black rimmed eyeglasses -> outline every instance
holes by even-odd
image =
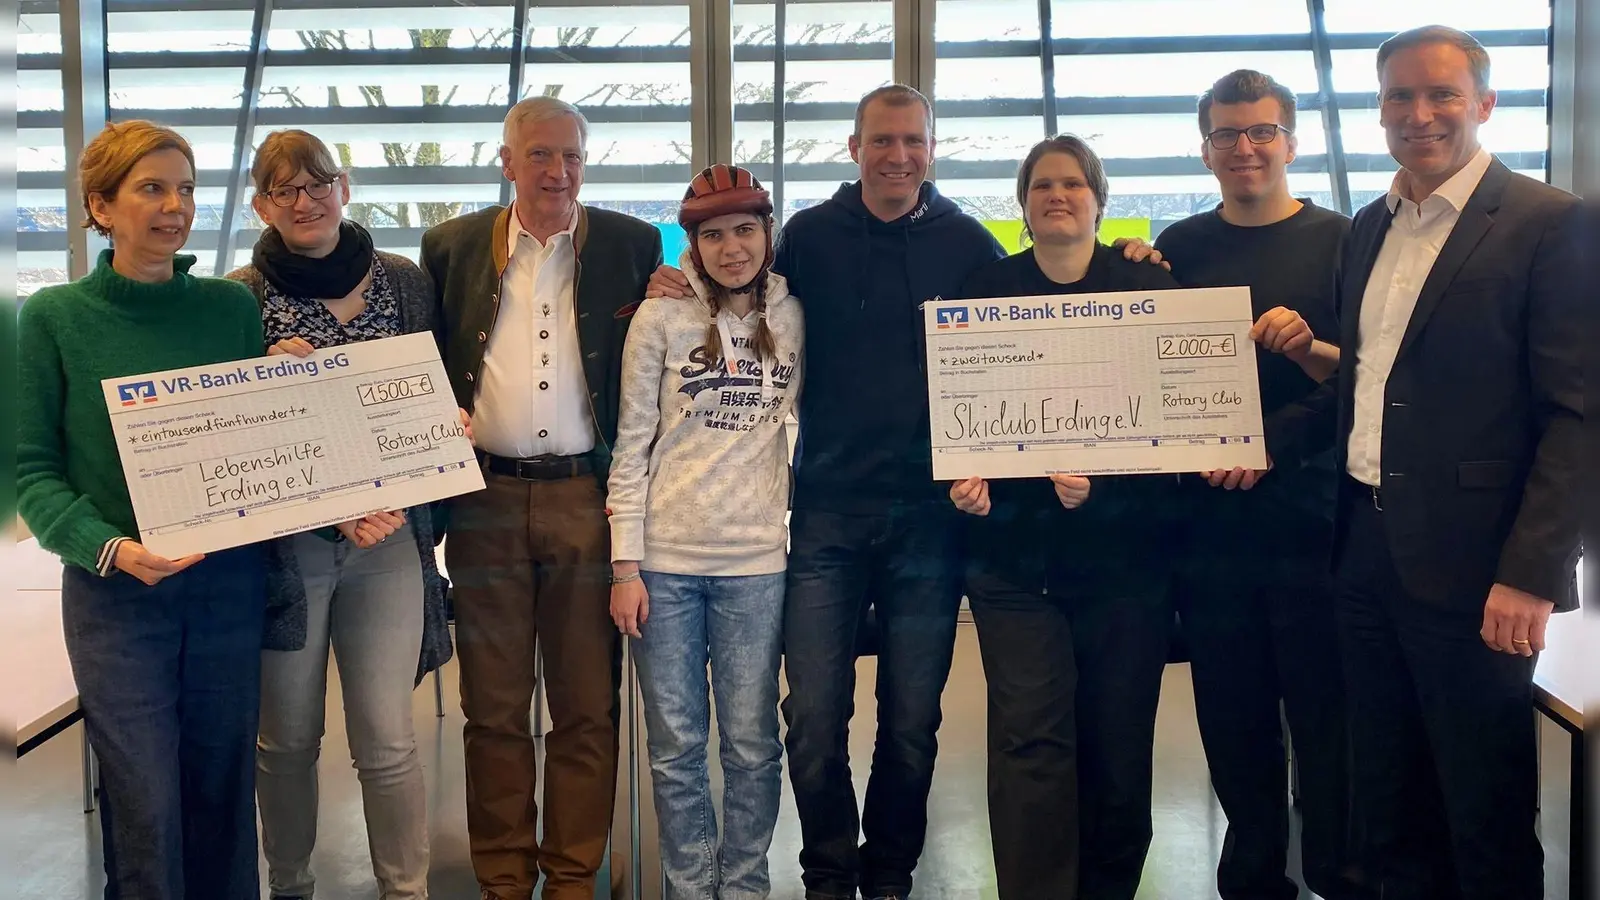
[[[1257,124],[1244,129],[1220,128],[1213,131],[1206,136],[1213,148],[1220,150],[1232,149],[1237,146],[1241,134],[1246,135],[1251,143],[1259,145],[1271,143],[1280,131],[1286,134],[1292,134],[1292,130],[1277,124]]]
[[[292,207],[297,202],[299,193],[303,190],[312,200],[323,200],[331,195],[333,182],[323,182],[317,181],[302,186],[290,185],[284,185],[267,192],[267,195],[276,206],[285,208]]]

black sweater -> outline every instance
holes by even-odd
[[[1048,478],[990,480],[991,511],[987,517],[969,517],[969,578],[1028,592],[1061,589],[1065,592],[1125,580],[1134,573],[1157,576],[1171,522],[1167,512],[1178,483],[1173,475],[1093,476],[1089,499],[1076,510],[1063,509]],[[1031,249],[983,267],[965,282],[961,296],[969,299],[1179,289],[1179,285],[1162,266],[1126,261],[1119,251],[1098,245],[1085,277],[1071,284],[1054,283],[1042,272]]]

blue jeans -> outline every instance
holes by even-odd
[[[859,889],[865,897],[910,894],[913,872],[923,848],[941,713],[941,697],[951,667],[963,571],[963,515],[947,503],[909,503],[891,507],[886,514],[858,515],[803,509],[794,512],[785,617],[785,670],[790,690],[781,707],[789,727],[786,742],[803,843],[800,859],[808,897],[849,899]],[[879,634],[876,690],[878,728],[864,806],[858,815],[848,753],[848,726],[853,713],[858,636],[869,602],[875,607]]]
[[[257,546],[219,552],[151,587],[121,572],[105,579],[74,566],[64,567],[62,598],[64,632],[89,739],[101,762],[101,813],[108,900],[256,900],[259,896],[253,774],[265,595],[263,554]]]
[[[641,574],[649,597],[648,619],[633,645],[644,702],[653,789],[668,900],[765,900],[770,890],[767,856],[778,814],[781,791],[782,757],[777,710],[785,574],[731,577],[686,576],[645,571]],[[706,758],[710,723],[707,664],[716,704],[724,785],[723,799],[724,837],[719,847]]]

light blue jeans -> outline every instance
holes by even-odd
[[[318,811],[317,763],[324,727],[330,646],[338,666],[349,745],[361,786],[371,863],[381,900],[426,900],[429,859],[425,783],[414,737],[411,700],[423,629],[423,590],[420,555],[409,524],[369,550],[306,533],[291,538],[308,596],[308,636],[302,651],[263,651],[256,787],[271,894],[289,897],[311,897],[315,883],[309,864],[316,839]]]
[[[730,577],[685,576],[646,571],[641,574],[649,597],[648,620],[633,643],[644,702],[653,789],[668,900],[765,900],[771,891],[767,857],[779,809],[783,760],[777,720],[785,574]],[[723,800],[724,834],[719,846],[707,762],[710,721],[707,670],[709,663],[711,692],[715,697],[724,783]]]

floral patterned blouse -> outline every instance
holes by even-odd
[[[397,336],[404,333],[398,298],[392,280],[380,260],[375,255],[370,282],[364,293],[365,308],[349,322],[342,324],[321,300],[290,297],[280,292],[269,282],[264,283],[263,320],[266,344],[270,346],[286,338],[299,337],[319,349]]]

